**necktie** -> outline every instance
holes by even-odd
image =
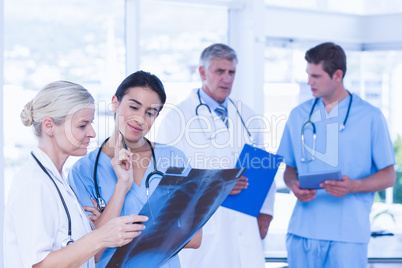
[[[228,129],[228,124],[227,111],[225,107],[221,105],[219,105],[215,110],[216,114],[219,116],[226,126]]]

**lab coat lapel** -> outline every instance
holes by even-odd
[[[215,123],[217,129],[219,129],[222,127],[226,127],[224,123],[216,113],[217,112],[213,111],[210,107],[210,111],[205,105],[200,106],[199,107],[200,103],[197,92],[202,89],[193,89],[193,91],[191,97],[191,106],[194,107],[198,107],[199,105],[198,111],[198,115],[207,117],[211,123],[211,124]],[[200,101],[204,103],[202,100]],[[195,114],[195,109],[194,112]]]
[[[42,164],[48,171],[58,186],[58,187],[62,186],[69,196],[73,199],[77,209],[78,209],[79,213],[87,231],[88,232],[92,231],[91,230],[90,224],[90,220],[88,217],[85,213],[82,207],[79,203],[75,194],[67,182],[65,178],[61,176],[54,164],[48,155],[40,149],[36,147],[33,151],[34,154]],[[67,197],[62,196],[65,198]]]
[[[34,154],[37,158],[48,171],[54,180],[60,182],[58,183],[64,184],[63,182],[63,178],[62,178],[54,164],[48,155],[40,149],[39,148],[35,148],[33,151]]]
[[[231,154],[233,157],[232,161],[236,160],[242,149],[245,143],[244,135],[244,131],[245,131],[240,118],[238,114],[237,115],[237,111],[236,107],[238,107],[240,114],[241,112],[241,103],[234,100],[233,101],[236,105],[235,107],[231,101],[228,102],[228,112],[230,120],[229,123],[229,128],[231,136],[231,144],[230,146],[231,150]],[[234,166],[234,162],[233,161],[233,166]]]
[[[221,134],[227,132],[226,127],[224,123],[216,113],[210,108],[205,105],[203,105],[199,106],[200,102],[198,98],[197,91],[202,89],[194,89],[192,93],[191,102],[191,107],[195,107],[194,112],[187,114],[187,116],[191,116],[192,115],[196,116],[195,110],[197,109],[200,122],[198,123],[202,125],[204,129],[208,126],[206,126],[206,121],[208,121],[210,125],[212,130],[211,132],[207,132],[204,130],[206,135],[209,137],[214,133],[219,132],[218,137],[219,135],[221,139],[224,135]],[[200,125],[198,125],[198,128],[200,128]],[[202,101],[201,99],[202,103],[205,103]]]
[[[197,94],[198,90],[202,90],[200,89],[194,89],[191,95],[191,103],[190,107],[194,107],[192,112],[187,114],[189,116],[193,115],[196,116],[196,109],[197,111],[199,116],[204,116],[208,118],[211,118],[211,114],[208,109],[207,106],[203,105],[200,105],[200,102]],[[204,103],[201,99],[201,103],[203,103],[204,105]]]

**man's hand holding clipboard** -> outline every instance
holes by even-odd
[[[314,190],[317,189],[325,189],[330,195],[338,197],[342,197],[348,193],[352,192],[353,185],[353,181],[347,176],[341,174],[341,171],[337,171],[331,172],[308,174],[304,174],[297,177],[299,178],[300,189]]]
[[[341,181],[342,179],[341,173],[338,169],[338,171],[331,172],[313,173],[303,174],[298,176],[300,187],[300,189],[322,189],[323,187],[323,183],[330,180]]]

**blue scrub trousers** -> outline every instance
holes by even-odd
[[[286,243],[288,255],[288,262],[289,268],[367,268],[367,243],[352,243],[323,240],[310,239],[287,233]]]

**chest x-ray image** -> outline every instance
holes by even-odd
[[[214,170],[191,169],[187,176],[181,176],[166,174],[162,179],[160,183],[142,209],[139,214],[147,216],[149,219],[145,224],[146,228],[141,235],[125,246],[118,248],[108,263],[107,267],[158,267],[163,264],[182,249],[194,236],[202,227],[219,207],[232,189],[245,169],[236,169]]]

